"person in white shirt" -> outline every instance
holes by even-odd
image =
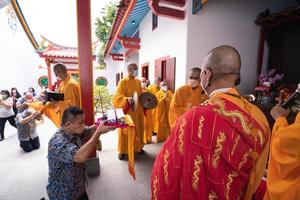
[[[15,115],[13,109],[13,100],[10,96],[10,94],[8,90],[1,90],[0,95],[0,141],[4,140],[4,132],[6,121],[9,121],[10,124],[16,128]]]

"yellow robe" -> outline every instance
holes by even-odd
[[[156,93],[161,89],[154,84],[152,84],[148,86],[148,91],[152,93],[155,97],[156,95]],[[157,109],[153,108],[152,111],[152,118],[153,120],[158,118],[158,116]],[[157,133],[158,129],[157,131],[157,127],[155,127],[155,123],[153,121],[152,126],[152,132]]]
[[[33,103],[29,103],[29,107],[35,109],[37,111],[42,112],[40,113],[45,114],[58,128],[60,125],[60,119],[55,110],[55,105],[49,102],[48,101],[45,105],[41,102],[31,102]]]
[[[173,96],[170,104],[169,117],[169,122],[171,127],[173,127],[174,126],[177,119],[192,107],[200,104],[205,101],[208,97],[204,92],[202,95],[203,90],[201,86],[199,86],[195,89],[194,90],[188,85],[184,85],[176,90],[174,96]]]
[[[116,95],[114,96],[113,103],[115,108],[120,108],[124,109],[127,104],[127,98],[129,97],[133,97],[135,90],[138,94],[139,97],[142,93],[142,89],[140,81],[137,79],[129,79],[129,77],[126,77],[120,81],[117,88]],[[136,138],[135,139],[135,150],[136,152],[140,152],[142,150],[143,146],[144,118],[143,109],[140,103],[139,103],[135,112],[130,108],[127,114],[131,117],[134,124],[136,133],[135,134]],[[128,143],[131,141],[128,141],[128,134],[130,134],[127,129],[119,129],[118,131],[119,135],[118,140],[118,150],[120,154],[127,154],[128,152]]]
[[[246,112],[248,112],[260,125],[264,130],[264,134],[265,132],[268,137],[270,137],[271,132],[269,126],[269,124],[266,117],[260,109],[246,100],[244,100],[241,102],[239,98],[224,94],[225,93],[216,93],[216,94],[212,96],[219,96],[226,99],[230,101],[238,106]],[[269,138],[268,141],[262,153],[255,163],[255,173],[252,181],[251,179],[249,184],[251,184],[252,185],[250,193],[254,193],[259,185],[261,181],[261,177],[262,177],[266,166],[268,155],[270,140]],[[240,95],[236,89],[232,88],[227,92],[236,95]]]
[[[298,113],[294,124],[289,125],[286,118],[282,117],[278,118],[275,123],[273,129],[270,150],[267,181],[267,191],[265,195],[265,200],[296,200],[300,199],[300,113]]]
[[[57,92],[65,94],[64,95],[64,101],[60,101],[55,105],[49,105],[47,108],[43,109],[45,113],[54,123],[58,128],[61,122],[62,115],[65,109],[71,106],[74,106],[81,107],[81,100],[80,87],[79,83],[72,79],[70,75],[68,75],[66,79],[62,81],[57,91]]]
[[[170,104],[173,94],[173,92],[169,90],[168,90],[166,95],[165,92],[161,90],[160,91],[156,93],[157,101],[158,99],[158,104],[156,108],[155,107],[156,111],[157,114],[153,121],[155,129],[157,130],[157,137],[156,141],[159,142],[163,142],[166,140],[170,133],[170,128],[168,116]]]
[[[148,86],[148,91],[152,93],[153,95],[157,95],[155,94],[161,89],[154,84],[152,84]]]
[[[155,109],[149,109],[147,110],[146,111],[146,116],[144,118],[144,144],[147,144],[152,142],[152,137],[153,121],[153,110]],[[144,91],[142,92],[148,92],[150,91],[146,88],[142,90]]]

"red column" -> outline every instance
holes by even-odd
[[[93,66],[92,53],[91,30],[91,21],[90,4],[90,0],[77,0],[77,20],[78,42],[78,47],[79,67],[81,90],[82,107],[85,113],[85,121],[88,126],[94,124],[94,117],[93,94]]]
[[[51,65],[49,60],[47,59],[45,59],[45,61],[47,65],[48,79],[48,89],[51,90],[52,90],[52,80],[51,69]]]

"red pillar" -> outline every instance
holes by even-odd
[[[94,117],[93,94],[93,64],[92,53],[91,30],[91,19],[90,4],[90,0],[77,0],[77,20],[78,42],[78,47],[79,69],[80,77],[81,91],[82,107],[85,113],[85,121],[88,126],[94,124]]]
[[[51,90],[52,90],[52,80],[51,69],[51,65],[49,60],[47,59],[45,59],[45,61],[47,65],[48,79],[48,89]]]

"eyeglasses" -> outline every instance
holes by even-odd
[[[195,77],[189,76],[189,79],[194,80],[199,80],[201,78],[199,77]]]

